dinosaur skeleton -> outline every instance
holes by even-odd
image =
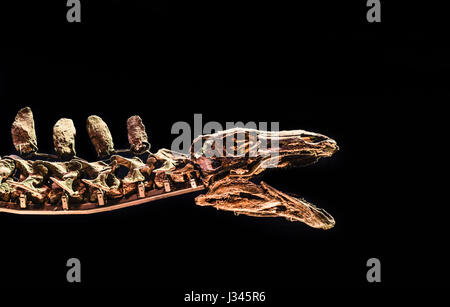
[[[196,204],[256,217],[283,217],[291,221],[299,221],[315,228],[328,229],[334,227],[335,221],[325,210],[316,207],[305,200],[282,193],[264,182],[258,181],[258,177],[268,168],[282,168],[308,165],[317,162],[320,158],[332,156],[338,149],[335,141],[321,134],[300,130],[273,132],[242,128],[236,128],[197,137],[191,145],[190,156],[167,149],[161,149],[154,153],[150,152],[150,145],[142,119],[138,116],[131,116],[127,122],[130,150],[116,150],[108,126],[100,117],[93,115],[87,119],[87,130],[100,161],[89,162],[75,155],[75,128],[71,119],[61,119],[54,125],[53,138],[56,155],[38,153],[33,116],[30,107],[19,110],[11,129],[13,142],[18,154],[0,157],[0,211],[23,214],[86,214],[114,210],[180,194],[207,190],[206,194],[195,197]]]

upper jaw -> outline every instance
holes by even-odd
[[[335,140],[323,135],[303,131],[299,134],[294,134],[287,138],[285,137],[279,139],[279,143],[277,148],[272,149],[272,154],[275,153],[282,158],[286,158],[290,160],[298,162],[297,165],[301,167],[301,161],[315,160],[312,162],[316,162],[319,158],[326,157],[330,157],[337,152],[339,148]]]
[[[327,136],[302,130],[282,131],[277,132],[271,131],[261,131],[245,129],[233,129],[202,137],[209,140],[223,139],[238,132],[251,133],[255,133],[262,144],[266,144],[266,146],[259,147],[255,157],[250,155],[242,157],[207,157],[203,151],[193,152],[191,147],[191,152],[193,159],[207,177],[215,177],[216,175],[229,173],[233,176],[242,177],[248,177],[255,176],[263,172],[267,168],[299,167],[309,165],[316,162],[323,157],[330,157],[339,149],[335,141]],[[253,148],[249,142],[247,148]]]
[[[330,139],[326,141],[324,141],[324,143],[321,147],[321,149],[319,153],[318,153],[320,157],[330,157],[334,154],[339,150],[339,148],[337,144],[334,140]]]

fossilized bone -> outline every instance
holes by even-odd
[[[214,181],[218,178],[226,176],[237,177],[255,177],[269,168],[280,168],[305,166],[317,162],[320,158],[331,156],[338,148],[335,141],[323,135],[302,130],[284,131],[277,132],[263,131],[251,129],[235,128],[208,135],[204,135],[195,139],[191,147],[191,155],[194,162],[199,165],[207,181]],[[212,144],[224,145],[220,148],[216,148]],[[196,146],[201,142],[204,146]],[[225,146],[228,142],[232,146]]]
[[[76,131],[72,119],[63,118],[58,120],[53,129],[53,140],[56,153],[62,158],[67,158],[65,157],[71,158],[76,155],[75,148],[75,141]]]
[[[21,154],[27,154],[38,151],[37,142],[34,124],[33,113],[29,107],[26,107],[19,110],[14,121],[12,125],[11,131],[13,143],[17,151]]]
[[[283,217],[289,220],[303,222],[312,227],[317,228],[328,229],[334,226],[335,221],[325,210],[317,208],[313,205],[304,200],[290,196],[277,190],[263,182],[258,185],[244,178],[235,178],[227,177],[214,183],[210,186],[207,194],[198,196],[195,200],[197,205],[204,206],[213,206],[218,209],[232,211],[236,214],[242,214],[259,217]]]
[[[130,145],[130,150],[134,153],[142,153],[150,149],[150,144],[148,141],[148,137],[142,119],[136,115],[131,117],[127,121],[127,126],[128,138]]]
[[[334,226],[335,220],[324,210],[316,207],[305,200],[282,193],[258,179],[268,167],[275,169],[309,165],[324,157],[331,157],[338,149],[335,141],[324,135],[303,130],[283,131],[264,131],[242,128],[231,129],[197,137],[192,143],[189,156],[165,148],[151,154],[145,126],[139,116],[131,116],[127,122],[129,150],[116,150],[107,124],[99,116],[93,115],[87,119],[87,130],[98,156],[104,160],[90,162],[75,156],[75,129],[71,119],[60,119],[54,126],[53,139],[57,156],[37,153],[37,145],[31,108],[20,109],[12,126],[13,141],[18,153],[32,160],[13,155],[0,158],[0,211],[36,214],[77,214],[107,211],[174,195],[207,189],[206,194],[197,196],[194,201],[200,206],[212,206],[218,209],[258,217],[283,217],[291,221],[301,221],[314,228],[328,229]],[[132,154],[132,157],[125,157],[123,153]],[[20,209],[17,205],[20,199]]]
[[[87,122],[87,130],[92,143],[94,146],[98,156],[102,158],[110,155],[115,152],[112,136],[106,123],[98,116],[94,115],[88,117]]]
[[[323,157],[329,157],[339,149],[335,141],[323,135],[301,130],[273,132],[236,128],[209,135],[201,136],[195,139],[191,147],[191,154],[194,161],[200,168],[204,177],[204,182],[209,188],[207,194],[196,197],[196,205],[207,206],[213,206],[218,209],[232,211],[238,214],[262,217],[284,217],[292,221],[301,221],[315,228],[329,229],[335,224],[334,220],[326,211],[319,209],[302,199],[295,198],[278,191],[263,182],[259,185],[249,181],[252,178],[263,173],[267,168],[280,168],[309,165],[316,162]],[[200,141],[203,146],[197,146]]]
[[[164,181],[168,179],[174,184],[179,183],[183,183],[188,182],[192,179],[198,179],[201,177],[197,169],[196,171],[194,162],[190,160],[189,156],[181,153],[166,149],[160,149],[157,153],[153,155],[153,156],[160,165],[160,167],[152,171],[155,175],[155,183],[157,187],[163,187]]]

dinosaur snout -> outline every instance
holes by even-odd
[[[329,157],[330,156],[331,156],[339,150],[339,148],[337,144],[337,142],[331,139],[326,142],[324,147],[323,150],[324,154]]]

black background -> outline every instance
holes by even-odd
[[[396,1],[396,5],[382,0],[382,23],[367,23],[365,1],[318,1],[295,5],[289,2],[210,2],[183,3],[116,0],[112,1],[82,1],[82,24],[67,24],[65,1],[3,2],[0,9],[2,35],[0,53],[1,155],[13,152],[9,131],[16,112],[22,106],[30,106],[34,113],[40,152],[52,152],[51,128],[60,117],[72,117],[77,129],[77,154],[93,161],[95,155],[85,130],[85,119],[92,114],[100,115],[109,125],[117,148],[127,148],[126,118],[137,113],[144,119],[154,151],[170,145],[175,136],[170,133],[171,126],[179,120],[193,124],[193,113],[203,113],[203,121],[279,122],[281,130],[302,129],[322,133],[336,140],[341,149],[335,156],[310,167],[273,172],[265,175],[264,180],[279,190],[296,193],[331,213],[336,220],[336,226],[328,231],[312,229],[303,224],[277,219],[258,219],[196,206],[191,195],[168,199],[136,207],[92,216],[40,217],[0,214],[0,284],[11,287],[140,287],[177,289],[170,292],[174,302],[181,301],[188,290],[228,290],[267,291],[271,300],[286,296],[295,299],[305,287],[351,287],[364,288],[424,286],[448,286],[446,262],[448,258],[445,208],[448,202],[437,198],[446,182],[436,178],[436,173],[445,174],[445,164],[437,161],[448,153],[445,147],[445,106],[449,102],[448,75],[450,67],[445,9],[436,5]],[[78,285],[66,283],[66,262],[72,256],[82,261],[82,283]],[[382,284],[371,284],[366,281],[366,261],[372,257],[380,258],[382,266]],[[153,295],[164,293],[154,290]]]

